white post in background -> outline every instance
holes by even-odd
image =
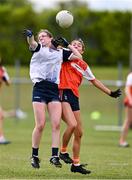
[[[15,107],[16,111],[20,109],[20,79],[19,81],[20,75],[20,60],[16,60],[15,63]]]
[[[20,76],[20,69],[21,63],[20,65],[20,60],[16,60],[15,63],[15,78],[14,82],[15,86],[15,104],[16,118],[19,119],[25,119],[27,116],[27,114],[21,110],[20,105],[20,95],[21,97],[20,90],[20,83],[21,85]]]
[[[121,126],[122,125],[123,115],[123,99],[121,95],[118,99],[118,126]],[[122,84],[123,74],[122,73],[123,69],[122,64],[121,62],[118,62],[118,85],[117,83],[119,89],[120,88],[121,89],[123,85]]]

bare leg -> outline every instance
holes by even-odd
[[[4,112],[4,117],[7,118],[12,117],[16,117],[16,110],[10,110],[8,111],[4,111],[3,114]]]
[[[70,104],[66,102],[64,102],[62,103],[63,113],[63,119],[67,125],[67,127],[63,135],[62,142],[62,147],[65,148],[67,147],[71,137],[77,125],[77,123],[75,117],[71,108]]]
[[[56,166],[54,167],[58,167],[61,168],[62,166],[62,165],[59,160],[58,154],[60,143],[60,123],[61,119],[62,109],[61,103],[56,101],[55,103],[55,101],[53,102],[48,103],[48,109],[51,122],[52,132],[52,146],[51,151],[52,149],[52,154],[50,159],[50,163],[54,165]]]
[[[7,144],[11,143],[11,142],[5,139],[4,134],[3,126],[4,120],[4,113],[1,107],[0,108],[0,144]]]
[[[44,103],[37,102],[33,102],[33,106],[35,121],[35,125],[34,129],[32,133],[32,153],[31,164],[33,168],[40,168],[40,161],[38,157],[38,153],[40,142],[42,135],[45,124],[45,114],[46,104]]]
[[[60,125],[62,110],[61,103],[59,102],[50,102],[48,105],[48,110],[51,121],[52,131],[52,147],[59,147],[60,143]]]
[[[4,119],[3,112],[2,108],[0,108],[0,137],[4,137],[3,127],[3,123]]]
[[[32,134],[32,147],[35,148],[39,148],[39,146],[42,134],[45,124],[45,112],[46,104],[37,102],[33,102],[33,106],[35,119],[35,127]]]
[[[84,165],[81,165],[80,162],[80,154],[81,142],[81,138],[83,133],[82,132],[82,126],[80,114],[80,111],[74,111],[74,114],[76,118],[77,122],[77,126],[74,131],[74,135],[73,146],[73,162],[71,167],[71,171],[74,172],[78,172],[82,174],[90,174],[91,172],[91,171],[84,168]]]
[[[123,126],[123,127],[120,138],[120,142],[119,143],[121,144],[125,142],[126,142],[126,137],[127,139],[128,132],[130,125],[132,122],[132,108],[128,107],[126,107],[126,112],[124,113],[126,113],[125,117],[126,115],[125,120]]]
[[[77,123],[77,127],[76,127],[74,132],[73,147],[73,163],[77,164],[80,163],[80,152],[81,142],[81,138],[83,133],[82,132],[82,126],[80,114],[80,111],[75,111],[74,114],[76,118]]]

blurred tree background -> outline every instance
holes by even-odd
[[[50,30],[54,36],[59,35],[64,36],[69,42],[74,38],[80,37],[84,42],[86,46],[86,50],[84,55],[84,59],[90,64],[99,66],[106,65],[112,66],[117,65],[118,60],[124,64],[122,65],[128,66],[129,62],[130,30],[130,22],[132,14],[131,12],[111,11],[105,11],[101,12],[95,11],[90,10],[85,3],[77,0],[66,1],[58,3],[58,8],[54,9],[44,9],[40,12],[35,11],[32,4],[27,0],[0,0],[0,55],[2,58],[4,64],[13,65],[16,59],[20,59],[22,65],[28,65],[30,60],[31,55],[28,50],[27,45],[25,38],[22,33],[24,28],[31,28],[35,34],[42,28]],[[55,18],[57,12],[62,9],[66,9],[72,12],[74,16],[74,22],[72,26],[67,29],[63,29],[59,27],[56,23]]]

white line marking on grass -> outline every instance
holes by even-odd
[[[122,127],[118,126],[110,125],[97,125],[93,128],[95,128],[95,130],[100,131],[121,131]]]
[[[117,166],[128,166],[129,164],[130,163],[125,163],[119,162],[121,163],[117,162],[112,162],[108,164],[110,165],[114,166],[112,165]]]

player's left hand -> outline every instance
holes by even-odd
[[[117,91],[111,91],[110,96],[114,98],[115,98],[119,97],[122,93],[120,89],[115,90]]]
[[[51,41],[52,45],[56,48],[61,44],[56,40],[58,39],[53,38]]]

